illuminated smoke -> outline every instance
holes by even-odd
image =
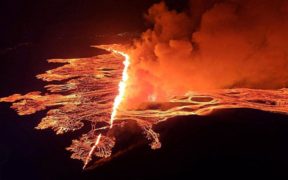
[[[135,91],[128,98],[139,100],[148,100],[150,96],[157,97],[156,100],[167,99],[169,96],[177,94],[181,95],[191,90],[200,90],[243,87],[252,88],[262,88],[266,89],[287,87],[288,81],[288,2],[284,0],[277,0],[273,1],[267,0],[260,1],[254,0],[196,0],[190,2],[190,8],[180,12],[169,10],[164,3],[157,4],[151,7],[146,15],[146,19],[154,26],[143,33],[141,39],[135,41],[134,47],[131,51],[131,58],[133,59],[131,73],[133,73],[130,85]]]

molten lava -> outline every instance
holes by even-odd
[[[71,158],[83,161],[85,170],[91,161],[110,157],[116,142],[115,135],[115,127],[121,127],[130,121],[134,121],[142,129],[143,133],[149,141],[152,149],[156,149],[161,147],[158,133],[154,132],[153,125],[176,116],[191,115],[206,115],[210,113],[215,109],[238,108],[249,108],[280,113],[288,114],[288,89],[273,90],[241,89],[222,89],[200,92],[190,92],[183,96],[174,97],[165,102],[157,102],[154,97],[152,102],[137,102],[138,106],[133,109],[127,109],[121,106],[123,102],[127,100],[126,97],[133,89],[128,90],[129,72],[132,59],[116,45],[110,45],[106,46],[95,46],[113,52],[111,53],[89,58],[73,59],[53,59],[48,61],[52,63],[64,63],[63,66],[50,70],[36,77],[48,82],[62,82],[46,85],[47,93],[43,94],[37,91],[29,93],[25,95],[15,94],[11,96],[0,99],[0,102],[9,102],[13,103],[12,108],[16,110],[19,115],[28,115],[49,108],[46,117],[43,118],[36,128],[41,129],[51,128],[58,134],[75,131],[81,129],[86,124],[91,126],[90,132],[85,133],[78,139],[73,140],[71,145],[66,149],[72,152]]]
[[[130,64],[130,58],[128,54],[126,54],[123,52],[115,50],[111,50],[114,52],[123,56],[125,59],[123,63],[124,65],[124,67],[122,75],[122,79],[119,84],[119,93],[116,97],[114,101],[113,107],[112,110],[110,124],[110,128],[114,127],[113,126],[113,121],[114,121],[118,110],[120,105],[123,100],[125,93],[126,88],[127,86],[127,82],[129,77],[128,73],[128,69]]]
[[[95,142],[95,143],[91,149],[84,163],[83,169],[85,169],[87,165],[91,159],[91,157],[95,149],[99,143],[101,138],[101,135],[103,134],[99,134]]]

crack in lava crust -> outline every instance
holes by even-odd
[[[8,102],[13,103],[11,107],[17,111],[19,115],[28,115],[49,108],[46,117],[43,118],[36,128],[41,129],[51,128],[58,134],[75,131],[80,129],[84,126],[84,122],[88,123],[91,127],[90,131],[84,134],[78,139],[73,140],[71,145],[66,149],[72,152],[71,158],[82,160],[84,164],[85,169],[94,158],[107,158],[111,156],[112,150],[115,144],[114,129],[115,125],[120,127],[128,121],[135,121],[139,127],[143,130],[143,134],[151,141],[150,145],[152,149],[160,148],[159,134],[153,131],[153,125],[176,116],[191,115],[206,115],[210,113],[215,109],[240,108],[249,108],[272,112],[283,113],[288,114],[288,89],[272,90],[242,89],[226,89],[202,92],[191,92],[182,97],[173,97],[167,102],[144,102],[136,109],[118,111],[122,100],[125,95],[126,82],[128,79],[128,68],[130,59],[128,55],[119,50],[124,49],[119,45],[96,46],[95,47],[117,52],[89,58],[73,59],[53,59],[48,61],[52,63],[63,63],[63,66],[47,71],[43,74],[38,75],[37,78],[50,82],[60,81],[63,84],[50,84],[45,87],[49,93],[43,94],[37,91],[32,92],[25,95],[17,94],[0,99],[1,102]]]

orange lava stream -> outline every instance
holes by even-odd
[[[113,53],[119,54],[125,57],[125,59],[123,63],[124,64],[124,68],[122,74],[122,79],[119,84],[119,89],[118,91],[119,93],[115,98],[112,110],[110,121],[110,128],[114,127],[113,126],[113,123],[117,114],[117,112],[125,94],[127,84],[128,78],[129,80],[128,70],[130,63],[130,56],[127,54],[123,52],[115,50],[112,50]]]

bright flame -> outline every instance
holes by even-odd
[[[124,68],[122,74],[122,79],[119,84],[119,87],[118,94],[115,98],[112,110],[110,121],[110,128],[114,127],[113,126],[113,123],[115,119],[117,112],[125,94],[126,86],[127,86],[127,82],[129,77],[128,73],[128,69],[130,64],[130,56],[127,54],[123,52],[115,50],[112,50],[113,52],[121,55],[125,57],[125,59],[123,63],[124,64]]]

